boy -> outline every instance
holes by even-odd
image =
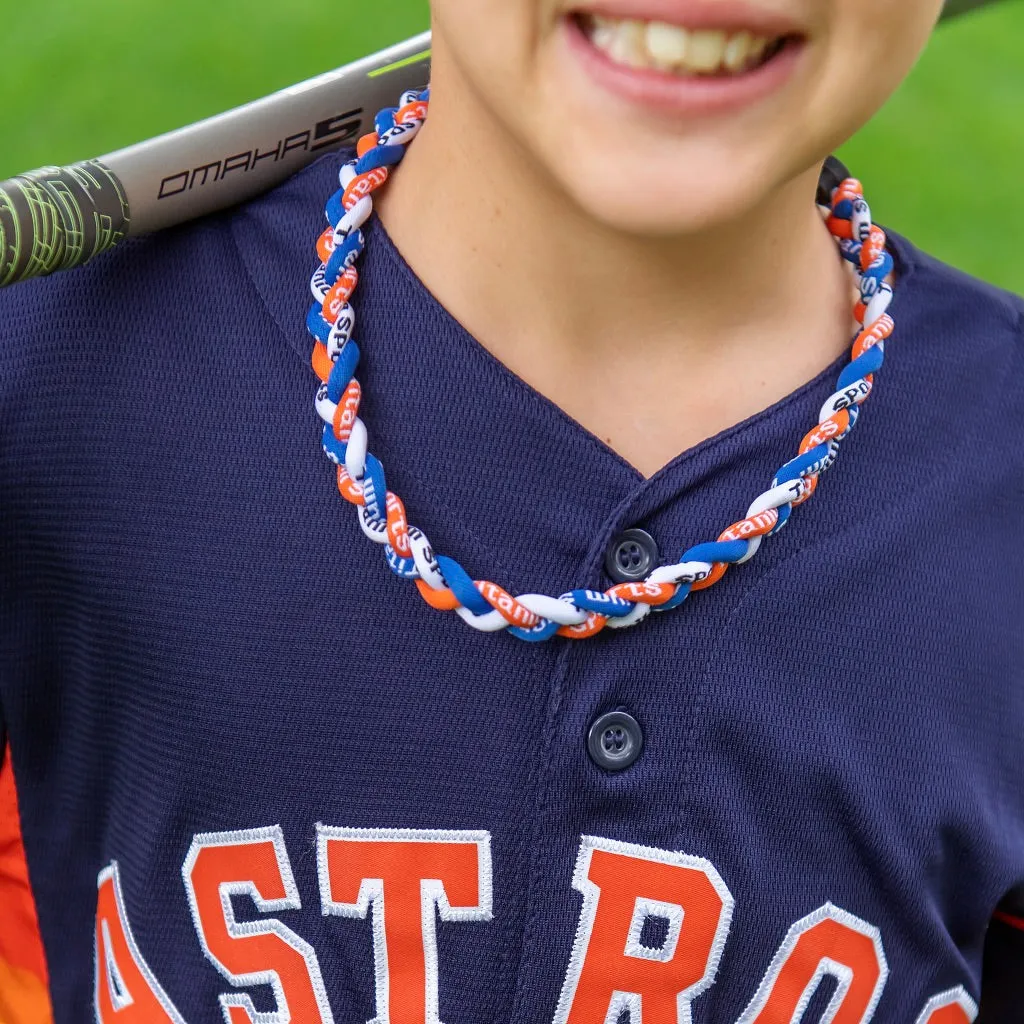
[[[1011,511],[1024,492],[1021,300],[941,265],[898,235],[874,230],[856,181],[819,181],[822,159],[875,111],[911,67],[939,14],[939,1],[603,0],[571,7],[534,0],[434,0],[431,94],[405,96],[355,152],[325,158],[269,196],[226,215],[140,242],[65,279],[25,285],[2,296],[3,657],[0,690],[57,1022],[546,1022],[944,1022],[1020,1020],[1020,966],[981,981],[982,953],[991,918],[993,961],[1020,954],[1024,873],[1023,561]]]

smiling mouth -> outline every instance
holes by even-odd
[[[767,64],[790,45],[800,43],[801,36],[793,34],[770,38],[746,31],[706,29],[692,30],[665,22],[615,18],[580,10],[569,16],[594,47],[607,56],[613,63],[629,68],[658,72],[679,77],[722,78],[742,76]]]

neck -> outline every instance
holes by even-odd
[[[600,436],[612,432],[608,423],[588,422],[585,409],[621,368],[615,360],[626,350],[633,373],[667,387],[698,374],[713,386],[734,387],[739,367],[752,381],[733,412],[739,419],[693,426],[692,434],[669,431],[665,451],[651,455],[647,468],[660,466],[665,455],[769,405],[835,361],[851,343],[852,282],[814,203],[818,167],[787,183],[768,205],[697,233],[656,237],[627,234],[592,219],[548,177],[514,138],[494,125],[467,86],[434,78],[429,119],[377,201],[377,212],[399,251],[439,302],[492,354]],[[652,423],[635,423],[648,442]],[[615,445],[636,467],[640,460]]]

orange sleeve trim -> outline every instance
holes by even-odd
[[[997,920],[1009,926],[1019,930],[1024,931],[1024,918],[1017,917],[1002,911],[996,910],[993,915],[993,919]]]
[[[0,959],[0,1020],[5,1024],[52,1024],[53,1020],[49,997],[46,984],[33,973],[10,966]]]
[[[9,983],[14,971],[20,976],[31,975],[47,990],[48,974],[33,895],[31,889],[21,831],[19,812],[9,746],[0,764],[0,962],[7,970],[6,978]],[[0,1008],[4,1005],[0,995]]]

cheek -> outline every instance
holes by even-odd
[[[554,0],[431,0],[434,57],[431,77],[435,111],[440,105],[437,98],[443,96],[446,134],[455,135],[457,144],[473,145],[475,135],[488,140],[498,158],[508,160],[501,152],[507,141],[517,144],[516,156],[528,153],[536,162],[543,137],[565,112],[560,103],[548,101],[548,87],[551,76],[551,44],[558,18]]]
[[[943,7],[942,0],[837,0],[832,46],[836,64],[845,63],[854,77],[848,80],[855,83],[854,90],[872,96],[880,106],[907,75],[925,47]]]
[[[942,0],[837,0],[832,11],[834,16],[827,44],[820,57],[820,76],[809,114],[833,149],[856,133],[890,97],[910,71],[925,47],[943,6]]]
[[[535,0],[431,0],[432,22],[436,47],[439,43],[445,50],[445,57],[454,60],[462,76],[480,92],[484,84],[495,80],[505,82],[504,89],[513,92],[523,84],[522,78],[528,71],[528,58],[541,12]]]

